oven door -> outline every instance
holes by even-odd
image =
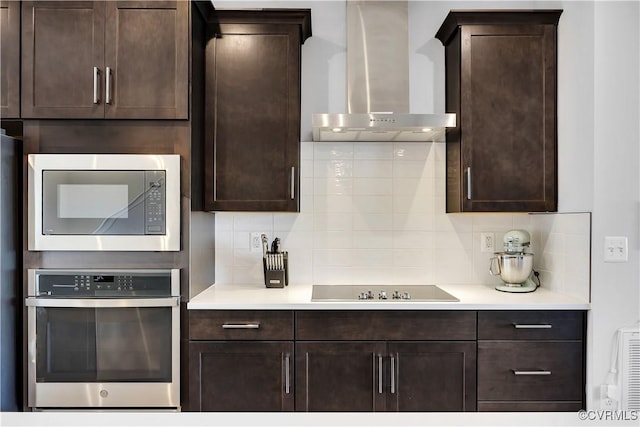
[[[179,298],[119,299],[61,299],[36,297],[25,299],[28,310],[28,402],[30,407],[85,408],[91,407],[116,408],[132,407],[143,408],[179,408]]]

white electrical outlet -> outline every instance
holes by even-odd
[[[263,232],[251,232],[250,235],[250,244],[251,252],[262,252],[262,244],[261,235],[267,233]]]
[[[617,387],[613,385],[608,384],[604,384],[600,386],[600,409],[605,410],[614,410],[618,409],[617,391]]]
[[[628,238],[625,236],[605,236],[604,255],[604,262],[628,262]]]
[[[493,252],[495,251],[494,246],[495,246],[494,241],[494,233],[485,232],[480,234],[480,244],[481,252]]]

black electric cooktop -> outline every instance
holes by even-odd
[[[386,301],[395,302],[460,302],[457,298],[435,285],[405,285],[401,286],[387,285],[313,285],[312,292],[312,301],[371,301],[382,302]]]

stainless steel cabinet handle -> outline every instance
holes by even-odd
[[[525,371],[513,370],[514,375],[527,376],[538,376],[551,375],[551,371],[542,370],[536,371]]]
[[[391,394],[395,394],[395,357],[391,356],[390,360],[391,366],[390,378],[391,386]]]
[[[289,372],[290,368],[290,355],[286,353],[285,358],[285,394],[289,394],[290,392],[290,376]]]
[[[472,195],[471,176],[471,167],[467,167],[466,169],[467,181],[467,199],[470,200],[472,199]]]
[[[260,325],[259,323],[243,323],[241,324],[223,324],[222,327],[224,329],[259,329]]]
[[[30,307],[50,307],[73,308],[124,308],[147,307],[171,307],[178,306],[180,297],[150,298],[130,299],[86,298],[77,298],[73,299],[59,298],[30,297],[25,299],[25,306]]]
[[[549,324],[520,324],[514,323],[513,326],[517,329],[551,329],[553,325]]]
[[[291,196],[290,196],[292,200],[295,199],[295,166],[292,166],[291,169],[291,191],[290,189]]]
[[[383,393],[383,359],[381,355],[378,355],[378,393],[381,394]]]
[[[107,104],[111,104],[112,100],[111,93],[111,82],[112,74],[111,69],[110,67],[106,67],[106,73],[105,80],[106,88],[105,103]]]
[[[97,67],[93,67],[93,102],[94,104],[98,104],[100,103],[99,82],[99,68]]]

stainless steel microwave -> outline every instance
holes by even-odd
[[[28,250],[88,251],[180,251],[180,155],[112,154],[30,154],[28,158]]]

